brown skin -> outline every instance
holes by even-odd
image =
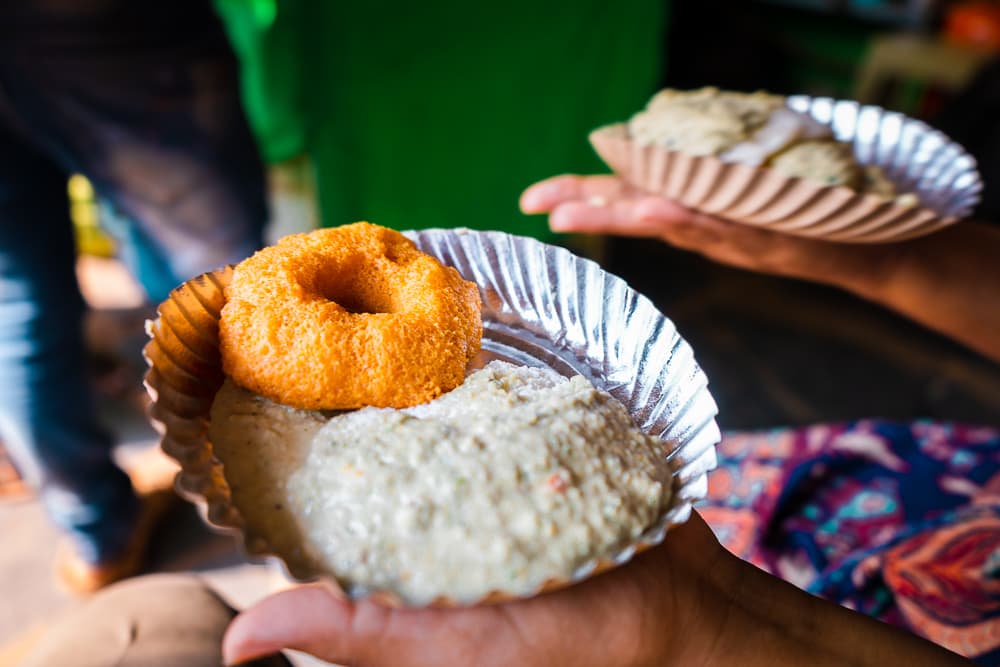
[[[707,667],[718,665],[868,665],[905,664],[909,667],[967,665],[967,661],[928,642],[809,595],[761,571],[724,550],[697,513],[690,521],[670,532],[663,544],[620,568],[564,590],[513,603],[460,609],[391,609],[369,602],[347,603],[322,586],[307,586],[272,595],[235,618],[222,645],[227,664],[236,664],[286,648],[295,648],[337,664],[404,667],[455,665],[499,666],[520,665]]]
[[[547,179],[526,189],[520,200],[525,213],[549,213],[550,227],[557,231],[611,234],[657,238],[679,248],[693,251],[720,263],[749,270],[817,282],[839,287],[896,311],[967,346],[996,361],[1000,361],[1000,260],[1000,228],[966,221],[929,236],[893,244],[847,244],[805,239],[751,227],[692,212],[669,200],[632,191],[614,176],[566,176]]]

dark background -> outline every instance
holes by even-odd
[[[727,429],[744,429],[871,417],[910,419],[917,417],[984,423],[1000,422],[1000,366],[913,323],[838,290],[724,268],[650,240],[610,239],[604,264],[654,300],[692,344],[720,407],[720,424]],[[783,2],[704,0],[673,3],[665,40],[665,86],[690,89],[708,85],[737,90],[855,97],[858,76],[874,39],[905,33],[934,41],[946,29],[948,2]],[[978,159],[985,184],[984,200],[977,213],[979,220],[1000,220],[997,190],[1000,180],[1000,63],[997,59],[957,90],[915,77],[889,78],[870,101],[925,119],[962,143]]]

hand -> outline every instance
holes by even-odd
[[[521,196],[520,205],[525,213],[549,213],[549,227],[558,232],[600,233],[658,238],[676,247],[696,252],[723,264],[764,273],[800,278],[830,284],[866,294],[874,290],[891,270],[898,249],[888,246],[850,245],[811,240],[734,223],[691,211],[670,200],[636,191],[614,176],[585,176],[565,175],[551,178],[529,187]]]
[[[730,560],[701,518],[694,514],[689,522],[670,531],[662,545],[639,556],[625,566],[560,591],[509,604],[455,609],[392,609],[370,602],[351,603],[338,598],[323,585],[304,586],[271,596],[239,615],[229,628],[223,646],[227,664],[236,664],[286,648],[298,649],[325,660],[343,664],[408,666],[425,665],[574,665],[580,667],[617,665],[702,665],[700,650],[714,645],[715,622],[726,615],[704,609],[704,600],[722,598],[707,593],[717,588],[714,578],[729,570],[715,565]]]
[[[529,187],[521,196],[520,206],[525,213],[549,213],[550,228],[563,232],[602,233],[658,238],[681,249],[694,251],[721,263],[758,272],[797,278],[835,286],[887,307],[1000,362],[1000,289],[1000,266],[995,259],[1000,249],[1000,226],[967,221],[913,240],[884,244],[851,244],[807,239],[735,223],[693,212],[665,198],[639,193],[614,176],[563,176],[553,177]]]
[[[737,664],[746,667],[798,665],[875,667],[890,663],[921,667],[972,664],[924,640],[805,593],[724,551],[704,521],[695,513],[687,523],[670,531],[663,543],[617,569],[556,592],[508,604],[452,609],[391,609],[369,601],[348,603],[322,585],[304,586],[273,595],[238,615],[222,640],[225,664],[238,664],[291,647],[338,664],[398,667],[468,665],[482,666],[521,665],[708,667]]]

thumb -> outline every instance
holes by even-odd
[[[272,654],[286,648],[300,650],[328,661],[349,663],[358,656],[352,654],[357,645],[355,616],[358,612],[355,606],[337,598],[323,585],[310,585],[287,590],[268,597],[238,615],[231,623],[223,639],[222,651],[225,665],[234,665]]]

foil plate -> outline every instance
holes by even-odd
[[[462,230],[425,230],[406,234],[417,246],[479,285],[483,303],[484,334],[481,354],[472,362],[477,368],[496,358],[524,365],[548,367],[566,376],[580,374],[624,403],[641,429],[660,438],[674,474],[674,493],[669,508],[635,541],[602,558],[587,561],[568,576],[551,579],[530,590],[498,590],[477,599],[435,598],[429,606],[449,606],[501,602],[558,589],[629,561],[637,553],[661,542],[670,527],[688,520],[693,504],[707,495],[707,472],[715,467],[720,431],[715,420],[717,409],[692,350],[670,321],[645,297],[635,292],[621,279],[602,270],[598,264],[537,240],[500,233]],[[209,409],[223,378],[218,353],[218,316],[232,269],[228,268],[198,277],[179,287],[159,308],[157,319],[148,325],[146,386],[153,400],[150,417],[163,435],[162,448],[182,465],[176,485],[180,494],[202,506],[204,519],[213,527],[237,534],[249,556],[275,557],[265,536],[252,532],[232,502],[222,465],[214,456],[207,435]],[[346,595],[354,599],[370,597],[389,605],[413,605],[392,592],[337,582]],[[299,580],[314,580],[316,574],[287,568]]]
[[[880,166],[900,193],[915,192],[921,204],[909,206],[841,186],[827,186],[781,175],[773,170],[726,162],[711,156],[693,156],[631,141],[624,124],[609,125],[592,132],[589,140],[598,154],[621,177],[639,189],[673,199],[694,210],[757,227],[805,237],[852,243],[877,243],[894,242],[929,234],[969,216],[979,201],[983,185],[974,159],[959,145],[921,121],[871,105],[862,105],[853,101],[800,95],[787,98],[787,107],[806,114],[829,128],[836,139],[851,144],[859,164]]]

